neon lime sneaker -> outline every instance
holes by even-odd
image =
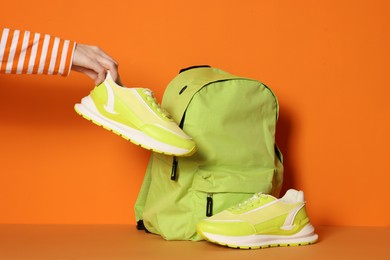
[[[196,149],[194,141],[186,134],[182,130],[173,120],[167,111],[161,108],[157,102],[151,90],[143,88],[128,88],[117,85],[108,72],[105,81],[93,89],[90,94],[82,99],[80,103],[75,105],[75,109],[77,113],[96,124],[101,126],[144,148],[155,152],[178,156],[188,156],[194,153]]]
[[[319,236],[314,233],[314,227],[311,225],[305,209],[304,192],[291,189],[290,188],[282,198],[278,199],[270,195],[258,193],[251,198],[237,205],[201,221],[197,225],[197,231],[202,237],[211,242],[225,246],[244,249],[255,249],[268,247],[308,245],[316,242]]]

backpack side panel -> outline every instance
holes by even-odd
[[[151,174],[153,162],[153,153],[152,153],[150,158],[148,164],[144,177],[137,199],[134,206],[135,216],[137,222],[143,219],[143,211],[144,207],[149,191],[152,178]]]

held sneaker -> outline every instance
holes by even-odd
[[[318,237],[314,232],[314,227],[311,225],[305,209],[304,192],[291,189],[286,192],[283,198],[277,199],[270,195],[258,193],[251,198],[237,205],[201,221],[197,225],[197,231],[202,237],[211,242],[225,246],[244,249],[255,249],[268,247],[308,245],[317,241]]]
[[[153,95],[151,90],[143,88],[128,88],[117,85],[113,80],[108,71],[105,81],[93,89],[90,94],[82,99],[80,103],[75,105],[75,109],[77,113],[96,124],[101,126],[144,148],[152,151],[169,155],[182,156],[189,156],[195,152],[195,143],[189,136],[185,134],[166,111],[160,107]]]

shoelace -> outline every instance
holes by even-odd
[[[260,192],[255,194],[252,197],[232,207],[233,210],[240,210],[252,207],[260,200],[267,197],[267,195],[263,193]]]
[[[157,112],[161,114],[164,117],[170,119],[172,118],[170,114],[164,109],[163,109],[157,101],[157,100],[154,95],[153,91],[152,91],[149,89],[144,89],[144,94],[146,94],[146,98],[149,103],[150,103],[152,107],[156,108]]]

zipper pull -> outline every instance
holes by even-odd
[[[177,178],[177,166],[178,162],[176,157],[174,156],[173,158],[173,162],[171,172],[171,180],[176,180]],[[180,128],[183,129],[184,121],[185,117],[185,113],[184,113],[179,125]]]
[[[177,174],[177,165],[178,163],[176,157],[173,157],[173,160],[171,174],[171,180],[176,180]]]
[[[207,197],[206,210],[206,216],[209,217],[213,215],[213,194],[211,193],[207,193]]]

